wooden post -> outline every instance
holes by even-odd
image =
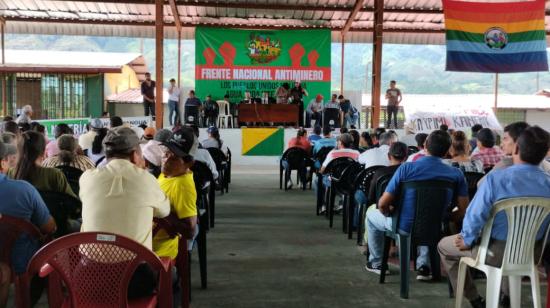
[[[495,116],[496,116],[498,105],[498,91],[499,79],[499,75],[497,72],[495,75],[494,92],[494,110]]]
[[[177,67],[178,71],[177,76],[178,76],[177,83],[178,87],[180,87],[181,77],[181,31],[178,31],[178,63]]]
[[[8,115],[7,106],[7,90],[6,79],[7,75],[5,73],[1,75],[2,80],[1,81],[2,98],[1,96],[2,102],[2,112],[3,116],[7,116]],[[0,21],[1,50],[2,54],[1,59],[1,64],[4,65],[5,63],[5,19],[1,18]]]
[[[341,38],[341,75],[340,94],[343,95],[344,95],[344,66],[345,62],[344,60],[345,42],[345,35],[342,35]]]
[[[378,128],[379,127],[380,113],[381,78],[382,64],[383,19],[384,5],[383,0],[374,0],[374,16],[373,39],[373,48],[372,71],[371,101],[372,106],[371,125],[373,129]]]
[[[155,29],[156,27],[155,36],[155,43],[156,59],[155,63],[156,75],[156,100],[155,104],[156,124],[156,128],[159,129],[163,128],[163,58],[164,18],[164,14],[163,10],[164,2],[163,0],[155,0]]]

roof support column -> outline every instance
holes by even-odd
[[[155,0],[155,45],[156,59],[155,63],[156,79],[156,90],[155,117],[156,129],[163,129],[163,61],[163,56],[164,48],[163,50],[164,28],[164,14],[163,10],[164,2],[163,0]]]
[[[181,77],[181,31],[178,31],[178,63],[177,68],[178,70],[177,79],[178,77],[177,82],[178,87],[180,87]]]
[[[493,107],[495,115],[496,117],[498,106],[498,96],[499,78],[499,74],[497,73],[495,74],[494,91],[494,107]]]
[[[343,95],[344,93],[344,66],[345,62],[344,60],[345,42],[345,35],[342,35],[341,38],[341,75],[340,94]]]
[[[8,115],[7,108],[7,95],[6,90],[7,92],[6,79],[7,75],[5,73],[1,75],[2,81],[1,79],[2,103],[2,110],[3,116],[4,116]],[[1,64],[4,65],[5,63],[5,25],[6,23],[4,18],[0,17],[0,29],[1,35],[0,33],[1,39],[0,37],[1,43],[1,54],[2,52],[1,60]]]
[[[371,100],[372,104],[371,126],[373,129],[379,127],[380,113],[381,80],[382,62],[383,28],[383,22],[384,4],[383,0],[374,0],[374,24],[373,31],[372,72]]]

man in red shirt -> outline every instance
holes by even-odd
[[[500,162],[504,155],[502,151],[499,147],[495,147],[496,139],[494,134],[491,130],[487,128],[483,128],[478,132],[477,137],[477,148],[471,156],[471,160],[479,160],[483,162],[483,169],[491,168],[495,165]]]

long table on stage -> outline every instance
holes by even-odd
[[[291,125],[298,126],[299,109],[298,105],[286,104],[238,104],[238,119],[239,123],[256,123],[256,125],[260,125],[263,123],[287,123]]]

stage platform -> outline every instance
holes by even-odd
[[[255,156],[243,155],[243,128],[228,129],[220,128],[220,137],[229,148],[232,154],[232,164],[238,165],[265,166],[278,166],[282,151],[279,155],[269,156]],[[287,145],[290,139],[296,136],[297,130],[296,128],[281,128],[284,133],[284,143],[283,152],[287,147]],[[201,128],[199,138],[200,142],[208,137],[207,130],[206,128]],[[396,131],[400,137],[404,135],[404,130],[396,130]],[[339,135],[339,129],[335,129],[334,136]],[[263,129],[261,128],[254,128],[250,127],[247,129]],[[358,129],[359,132],[365,131],[365,129]],[[307,130],[311,132],[311,129]]]

